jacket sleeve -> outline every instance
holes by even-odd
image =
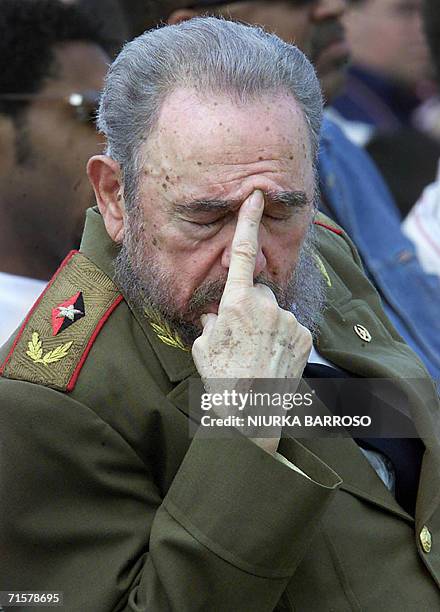
[[[28,383],[1,379],[0,384],[0,500],[0,547],[5,564],[0,575],[0,590],[30,590],[63,592],[65,611],[107,612],[111,610],[155,611],[272,611],[309,545],[318,522],[340,482],[337,475],[310,452],[292,440],[288,458],[310,477],[305,477],[276,460],[237,432],[231,439],[208,440],[195,437],[167,493],[162,496],[154,478],[154,457],[148,466],[116,431],[86,406],[61,393]]]

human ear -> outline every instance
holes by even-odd
[[[189,9],[179,9],[172,12],[168,18],[167,21],[169,25],[176,25],[185,21],[189,20],[198,15],[196,11]]]
[[[87,173],[95,193],[96,201],[104,221],[107,232],[114,242],[121,243],[124,235],[124,217],[125,207],[123,195],[123,187],[121,179],[121,170],[119,164],[109,156],[103,155],[95,155],[89,161],[87,165]]]

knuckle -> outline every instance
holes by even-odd
[[[277,303],[272,300],[268,298],[264,299],[264,304],[265,314],[270,320],[274,321],[278,320],[278,319],[280,315],[280,309]]]
[[[205,339],[202,335],[197,338],[194,342],[192,346],[192,353],[193,357],[200,355],[204,352],[205,346]]]
[[[309,339],[311,342],[312,338],[312,335],[309,329],[302,325],[303,324],[298,323],[299,328],[300,332],[303,337]]]
[[[228,320],[234,320],[240,318],[246,310],[246,306],[244,305],[242,300],[237,299],[234,301],[228,302],[223,310],[222,315]]]
[[[283,316],[289,323],[298,325],[297,319],[296,318],[294,314],[290,311],[283,309],[282,310]]]
[[[257,253],[257,247],[252,241],[241,239],[238,243],[234,245],[232,250],[235,255],[242,259],[247,261],[256,259]]]
[[[258,283],[253,287],[255,287],[255,291],[262,296],[262,298],[277,305],[278,305],[275,295],[272,290],[271,288],[266,285],[259,283]]]
[[[283,317],[289,327],[292,331],[297,330],[300,325],[297,320],[295,316],[292,312],[284,310],[282,310],[283,314]]]
[[[303,343],[306,348],[311,349],[311,348],[313,344],[313,338],[311,332],[306,328],[302,326],[301,327],[301,338]]]
[[[304,326],[300,323],[298,321],[293,313],[287,311],[283,311],[284,315],[289,326],[295,333],[298,342],[302,343],[306,348],[311,348],[313,343],[313,338],[312,334],[309,329]]]
[[[259,225],[259,221],[252,213],[248,212],[246,212],[243,216],[243,220],[249,228],[254,228]],[[254,213],[257,214],[259,213]]]

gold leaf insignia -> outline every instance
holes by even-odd
[[[148,318],[152,328],[161,342],[169,346],[188,352],[190,349],[183,342],[180,337],[167,323],[163,321],[158,313],[152,310],[146,309],[145,314]]]
[[[67,354],[73,344],[73,340],[67,343],[59,346],[45,354],[42,360],[45,365],[57,362],[67,356]]]
[[[150,324],[153,329],[156,333],[157,335],[161,334],[164,328],[163,327],[159,325],[154,323],[155,322],[150,321]]]
[[[33,332],[31,341],[28,344],[28,349],[26,353],[33,361],[38,362],[41,358],[43,354],[42,343],[37,332]]]
[[[31,341],[28,344],[28,349],[26,353],[34,363],[41,363],[47,366],[50,364],[57,362],[66,357],[74,342],[72,341],[61,345],[43,355],[42,342],[37,332],[33,332]]]
[[[324,277],[329,287],[332,287],[332,283],[329,275],[326,269],[324,264],[319,256],[315,252],[314,257],[317,263],[317,265],[320,271]]]

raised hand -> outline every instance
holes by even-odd
[[[226,378],[233,384],[239,379],[274,378],[300,379],[313,344],[310,332],[298,322],[292,313],[280,308],[273,293],[266,285],[254,284],[254,270],[259,247],[258,243],[259,229],[264,207],[263,193],[256,191],[241,205],[232,245],[228,277],[217,315],[213,314],[202,315],[203,333],[194,343],[192,351],[195,364],[209,392],[216,391],[214,379],[222,379],[222,388]],[[276,440],[254,440],[270,452],[275,452],[280,438]]]

